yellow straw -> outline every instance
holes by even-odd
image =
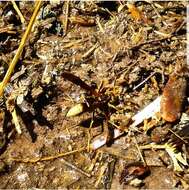
[[[3,94],[4,90],[5,87],[9,81],[12,73],[15,67],[15,66],[18,61],[20,57],[25,44],[30,33],[36,17],[40,8],[41,4],[41,0],[39,0],[38,2],[37,0],[34,11],[27,28],[21,40],[20,44],[16,53],[12,61],[9,66],[9,67],[3,80],[0,85],[0,98]]]

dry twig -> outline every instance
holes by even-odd
[[[65,23],[64,28],[65,32],[64,30],[65,36],[67,34],[68,24],[69,8],[69,0],[67,0],[66,3],[66,12],[65,16],[66,14],[65,19]]]
[[[56,159],[61,157],[66,156],[79,152],[83,151],[87,148],[83,147],[82,148],[68,152],[62,153],[59,154],[54,156],[50,156],[39,158],[35,158],[31,159],[27,158],[23,159],[11,158],[9,159],[17,162],[30,163],[34,163],[43,161],[47,161]]]
[[[60,153],[60,154],[54,156],[50,156],[39,158],[27,159],[29,158],[23,159],[12,158],[9,160],[23,163],[34,163],[43,161],[47,161],[56,159],[61,157],[70,155],[76,153],[80,152],[87,149],[85,148],[87,147],[82,147],[82,148],[68,152],[64,153]],[[90,174],[86,172],[69,162],[62,158],[61,159],[61,161],[67,166],[75,170],[83,175],[88,176],[86,177],[91,177],[91,175]]]

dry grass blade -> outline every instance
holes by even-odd
[[[11,4],[12,3],[15,10],[19,16],[22,24],[26,22],[25,18],[24,17],[18,7],[14,0],[11,0]]]
[[[91,47],[87,52],[82,55],[82,57],[83,59],[89,57],[95,50],[95,49],[99,46],[97,42],[96,44]]]
[[[99,17],[97,17],[96,22],[98,26],[100,31],[103,33],[105,33],[104,29],[101,24],[100,21]]]
[[[47,161],[56,159],[61,157],[70,155],[76,153],[86,150],[86,147],[82,147],[82,148],[68,152],[61,153],[57,155],[54,156],[50,156],[39,158],[28,159],[28,158],[23,159],[11,158],[10,159],[17,162],[30,163],[34,163],[42,161]]]
[[[0,98],[2,95],[5,87],[9,81],[11,77],[11,75],[15,67],[15,66],[18,61],[20,57],[25,44],[31,31],[32,27],[34,23],[40,8],[42,1],[37,1],[36,4],[35,9],[29,23],[27,28],[21,40],[20,44],[16,53],[11,63],[10,64],[10,65],[2,82],[0,85]]]
[[[16,34],[16,31],[14,27],[12,26],[14,25],[10,25],[6,26],[2,28],[0,28],[0,35],[2,33],[15,34]]]
[[[91,136],[91,129],[93,125],[94,121],[95,120],[91,120],[90,126],[88,130],[88,140],[87,145],[88,143],[87,147],[87,151],[90,152],[90,148]]]
[[[79,168],[74,165],[63,159],[60,161],[63,161],[64,164],[69,167],[75,170],[83,175],[84,175],[89,178],[91,177],[91,174],[88,173]]]
[[[69,0],[67,0],[66,3],[66,11],[65,24],[64,26],[65,34],[66,35],[68,27],[68,23],[69,9]]]
[[[10,159],[17,162],[30,163],[35,163],[41,161],[47,161],[56,159],[61,157],[66,156],[76,153],[86,150],[85,146],[84,148],[83,146],[82,148],[68,152],[64,153],[61,153],[57,155],[53,156],[49,156],[41,158],[35,158],[31,159],[25,158],[27,159],[20,159],[12,158]],[[92,176],[88,173],[79,168],[62,158],[61,159],[61,160],[66,166],[70,167],[83,175],[88,176],[86,177],[90,177]]]
[[[19,135],[20,134],[22,133],[20,123],[19,125],[19,121],[17,115],[15,108],[11,113],[12,115],[13,121],[15,125],[15,128]]]
[[[147,166],[147,164],[143,156],[137,141],[136,136],[134,136],[134,140],[138,151],[140,157],[144,165]]]

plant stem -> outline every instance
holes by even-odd
[[[21,40],[20,44],[16,53],[11,63],[10,64],[5,76],[3,80],[0,85],[0,98],[3,95],[4,89],[7,84],[9,81],[11,77],[11,75],[21,55],[26,42],[31,31],[32,27],[34,23],[39,10],[42,2],[41,0],[37,1],[36,2],[34,11],[27,28]]]

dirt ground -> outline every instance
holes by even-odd
[[[39,188],[94,189],[158,189],[189,188],[189,172],[187,162],[189,158],[188,139],[189,133],[188,72],[186,65],[186,10],[187,2],[183,1],[127,1],[62,1],[43,2],[26,44],[9,82],[6,86],[0,101],[0,189],[21,188]],[[0,81],[3,79],[17,50],[34,10],[34,2],[20,1],[16,3],[21,15],[17,12],[13,3],[4,1],[0,3]],[[135,128],[131,128],[132,117],[148,105],[162,94],[161,111],[153,118],[146,119]],[[106,145],[98,148],[91,147],[103,136],[106,140]],[[114,139],[115,128],[122,132],[118,139]],[[21,134],[18,134],[20,126]]]

